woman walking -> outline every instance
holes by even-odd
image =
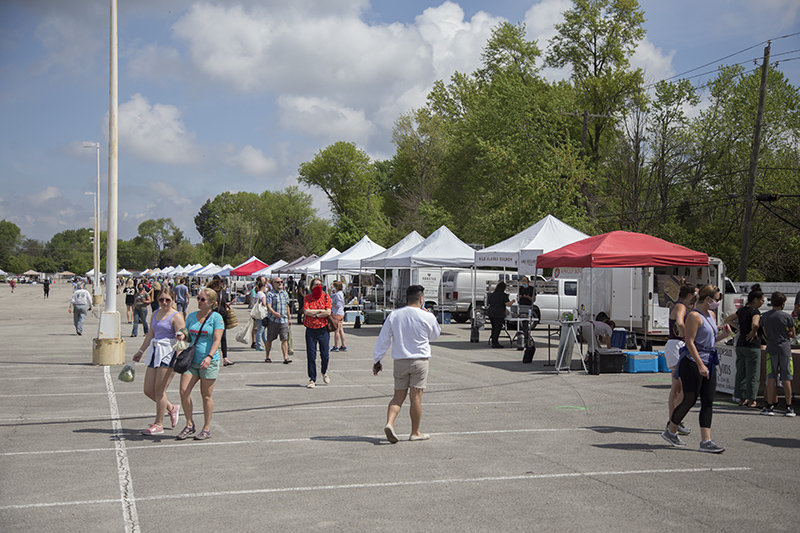
[[[265,279],[261,278],[256,282],[255,293],[253,304],[253,311],[251,315],[254,322],[256,333],[254,342],[256,351],[264,351],[262,344],[266,345],[266,328],[264,324],[264,319],[266,316],[266,283]],[[272,362],[267,352],[265,362],[270,363]]]
[[[506,314],[506,307],[510,307],[514,302],[514,300],[510,301],[508,296],[505,292],[506,288],[506,284],[502,281],[497,284],[494,291],[489,295],[488,302],[487,316],[489,317],[491,324],[491,335],[490,339],[492,348],[500,348],[504,347],[499,342],[499,337]]]
[[[316,369],[316,358],[317,346],[319,346],[321,365],[321,370],[324,383],[329,383],[330,379],[327,372],[329,361],[329,340],[330,336],[327,326],[327,317],[331,315],[332,302],[330,296],[324,292],[321,278],[313,278],[310,283],[311,294],[305,296],[303,302],[304,324],[306,328],[305,337],[307,353],[307,361],[309,381],[306,388],[314,388],[317,376]]]
[[[181,376],[180,387],[181,402],[187,424],[175,439],[184,440],[196,431],[193,415],[193,405],[191,393],[195,385],[200,382],[203,404],[204,422],[202,430],[194,436],[194,440],[204,440],[211,437],[210,424],[214,406],[212,396],[214,385],[219,372],[221,354],[219,349],[224,329],[224,322],[222,316],[214,310],[217,306],[216,292],[209,288],[203,288],[198,292],[197,299],[199,310],[189,315],[185,324],[194,342],[196,338],[194,359],[189,369]]]
[[[726,318],[726,323],[730,326],[738,329],[738,337],[736,345],[736,379],[733,397],[739,399],[738,406],[757,408],[756,398],[760,379],[761,343],[758,334],[761,317],[759,309],[764,304],[764,296],[759,284],[754,284],[748,296],[747,305],[740,308]]]
[[[718,287],[706,284],[699,291],[696,307],[687,315],[685,322],[685,346],[680,349],[680,357],[677,370],[683,386],[683,398],[673,411],[668,428],[663,431],[662,437],[673,446],[682,447],[687,445],[677,434],[678,427],[699,398],[701,402],[699,420],[701,436],[700,451],[712,453],[722,453],[726,449],[713,442],[710,433],[714,395],[716,390],[716,376],[714,368],[719,362],[715,344],[730,335],[730,327],[726,324],[720,333],[717,323],[715,312],[722,296]]]
[[[174,308],[174,294],[172,290],[161,290],[158,301],[160,309],[152,315],[151,327],[144,339],[140,348],[133,356],[133,360],[139,362],[144,354],[147,367],[144,382],[144,394],[156,403],[156,415],[154,423],[140,433],[144,435],[164,434],[163,421],[165,413],[170,416],[171,427],[176,427],[178,420],[178,406],[169,402],[166,393],[174,375],[173,367],[174,361],[173,345],[176,338],[180,340],[184,335],[180,331],[184,326],[183,315]]]
[[[216,275],[206,286],[215,291],[217,298],[217,306],[216,310],[221,314],[225,313],[229,307],[229,304],[226,289],[226,285],[220,276]],[[228,351],[226,331],[223,325],[223,331],[220,348],[222,356],[223,366],[230,366],[236,364],[229,360],[227,356]]]
[[[343,288],[343,283],[340,281],[334,281],[332,284],[334,288],[334,292],[331,297],[332,305],[332,316],[337,326],[334,332],[334,345],[331,351],[348,351],[345,342],[345,336],[343,324],[344,314],[345,296]]]
[[[136,288],[134,287],[134,283],[133,279],[129,279],[126,284],[125,291],[124,290],[125,298],[125,303],[127,310],[127,323],[132,325],[136,293]]]
[[[668,400],[668,417],[674,412],[675,405],[681,401],[682,387],[681,382],[675,371],[679,361],[679,351],[685,344],[684,338],[685,328],[685,318],[692,307],[692,303],[696,296],[697,287],[693,284],[683,284],[679,290],[679,299],[672,308],[669,315],[669,331],[668,340],[665,347],[665,357],[667,365],[671,371],[671,385]],[[689,435],[690,430],[681,423],[677,430],[679,435]]]

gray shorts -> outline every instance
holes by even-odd
[[[774,354],[766,353],[766,370],[768,379],[777,379],[778,375],[778,367],[780,367],[780,378],[784,381],[793,381],[793,360],[791,352],[787,353],[780,353]]]
[[[429,358],[418,358],[414,359],[394,359],[393,364],[394,390],[404,390],[412,387],[414,388],[425,389],[427,380]]]
[[[271,342],[280,337],[280,341],[288,341],[289,331],[289,327],[290,327],[288,323],[279,323],[271,320],[268,322],[267,333],[267,342]]]

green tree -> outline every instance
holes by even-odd
[[[639,42],[645,37],[644,14],[636,0],[573,0],[573,8],[564,12],[564,22],[556,25],[557,35],[550,40],[550,50],[546,58],[546,65],[557,68],[570,67],[576,92],[575,106],[579,111],[597,115],[614,116],[632,100],[643,104],[642,69],[630,70],[630,60]],[[613,118],[596,117],[591,122],[587,142],[587,152],[594,162],[600,159],[600,148],[603,135],[612,124]]]
[[[20,228],[12,222],[4,219],[0,221],[0,264],[10,270],[9,261],[12,256],[16,254],[18,245],[21,243],[22,239]]]

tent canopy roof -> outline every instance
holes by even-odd
[[[254,256],[251,257],[251,258],[239,265],[234,269],[231,270],[230,275],[235,276],[248,276],[257,271],[268,267],[268,265]]]
[[[534,257],[539,254],[549,252],[571,243],[587,238],[587,235],[551,215],[547,215],[536,223],[515,235],[499,243],[475,252],[475,266],[498,266],[517,267],[523,255],[523,251],[535,251]]]
[[[362,239],[342,253],[330,259],[322,260],[319,266],[321,271],[325,272],[344,271],[358,271],[361,267],[361,261],[384,251],[385,248],[375,243],[366,235]]]
[[[708,255],[649,235],[622,231],[615,231],[579,241],[539,256],[537,263],[539,268],[570,267],[582,268],[601,267],[640,267],[649,266],[708,265]]]
[[[414,230],[388,249],[375,255],[362,260],[361,265],[365,267],[379,268],[383,266],[386,260],[391,257],[398,255],[416,246],[425,240],[416,230]]]
[[[442,226],[419,244],[383,262],[383,267],[392,268],[442,267],[466,267],[474,264],[474,249],[459,239],[445,226]]]

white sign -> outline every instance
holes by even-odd
[[[716,391],[730,394],[734,393],[736,374],[736,362],[735,347],[722,344],[716,345],[720,363],[718,368],[715,370],[717,373],[717,380]]]

